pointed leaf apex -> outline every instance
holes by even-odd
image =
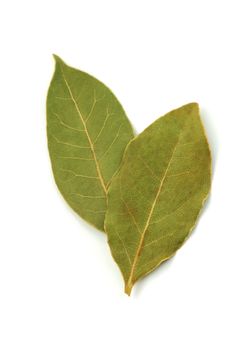
[[[196,109],[195,110],[199,111],[199,104],[196,102],[192,102],[190,103],[189,103],[186,105],[192,109]]]
[[[131,283],[127,283],[125,286],[125,293],[130,297],[133,285]]]
[[[63,63],[64,64],[63,60],[57,55],[55,54],[53,54],[53,57],[56,63]]]

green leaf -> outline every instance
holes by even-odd
[[[105,226],[112,254],[122,273],[125,281],[125,292],[130,295],[132,287],[136,281],[156,268],[164,261],[172,257],[184,242],[193,228],[203,204],[209,193],[211,180],[211,159],[209,147],[199,115],[198,105],[194,102],[173,111],[158,119],[137,137],[131,141],[127,147],[120,170],[113,180],[108,193],[108,208],[105,222]]]
[[[66,65],[59,57],[55,56],[56,66],[55,72],[49,88],[47,100],[47,123],[48,145],[55,180],[60,191],[67,202],[79,215],[100,230],[104,229],[104,219],[106,210],[107,190],[113,175],[118,169],[126,146],[133,136],[132,128],[122,107],[113,94],[105,85],[91,76],[83,72]]]

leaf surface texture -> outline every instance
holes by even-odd
[[[126,145],[133,137],[132,128],[121,105],[111,91],[101,82],[89,75],[79,70],[69,67],[59,57],[55,56],[56,64],[55,72],[49,88],[47,100],[47,130],[49,151],[55,180],[60,191],[67,202],[81,217],[102,231],[103,229],[107,203],[107,190],[113,175],[118,170]]]
[[[211,174],[211,158],[209,148],[199,114],[199,109],[197,103],[191,103],[173,111],[158,119],[137,137],[130,142],[126,149],[121,168],[113,180],[108,193],[108,208],[106,216],[105,226],[112,255],[119,266],[125,281],[125,291],[129,295],[135,282],[175,254],[176,250],[183,244],[194,226],[202,206],[210,190]]]

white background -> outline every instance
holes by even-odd
[[[180,350],[234,349],[234,285],[234,224],[233,187],[234,169],[233,162],[234,140],[234,18],[233,1],[179,0],[112,1],[108,0],[18,1],[1,1],[0,18],[0,112],[0,168],[0,194],[1,208],[0,231],[0,350],[9,350],[141,349]],[[54,68],[52,53],[58,54],[69,64],[91,73],[109,86],[122,103],[137,132],[141,131],[158,117],[172,109],[191,101],[199,101],[213,156],[213,182],[212,193],[197,227],[191,237],[173,259],[136,285],[130,298],[123,293],[122,277],[110,255],[105,236],[81,220],[65,203],[54,184],[46,145],[45,102],[47,90]]]

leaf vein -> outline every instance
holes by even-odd
[[[91,178],[89,179],[100,179],[96,176],[91,176],[80,174],[77,173],[71,170],[67,169],[59,168],[60,171],[71,173],[74,177]],[[68,181],[70,180],[72,179],[68,179]]]
[[[156,221],[150,223],[150,225],[157,224],[157,223],[162,221],[173,214],[177,212],[182,207],[190,200],[192,199],[190,198],[187,199],[177,208],[170,213],[165,215],[161,218]]]
[[[90,147],[88,146],[81,146],[73,144],[66,142],[64,142],[60,140],[56,137],[53,135],[51,135],[55,140],[57,143],[72,147],[77,148],[90,149]]]
[[[57,158],[61,159],[65,159],[78,160],[93,161],[94,161],[93,158],[89,158],[77,157],[72,157],[60,156]]]
[[[122,244],[122,245],[124,248],[128,261],[130,266],[131,266],[132,262],[129,254],[125,244],[118,232],[114,229],[114,230]]]
[[[107,122],[107,121],[111,115],[114,115],[114,113],[108,113],[108,111],[104,122],[102,127],[94,141],[94,145],[96,143],[103,131]]]
[[[100,160],[104,158],[104,157],[113,145],[117,139],[119,135],[120,131],[121,128],[123,124],[121,124],[115,137],[112,142],[108,147],[106,150],[99,159]]]
[[[57,113],[53,112],[53,113],[56,117],[61,125],[69,129],[79,132],[84,132],[84,129],[80,129],[72,127],[66,123],[64,122],[63,121],[59,115]]]
[[[129,276],[129,278],[126,286],[126,290],[129,291],[131,290],[133,283],[133,277],[137,262],[141,252],[143,245],[145,237],[145,235],[149,226],[154,210],[159,198],[162,189],[164,184],[173,159],[176,151],[179,144],[183,129],[184,129],[185,125],[184,126],[180,132],[177,141],[175,145],[168,163],[161,181],[157,190],[156,195],[151,207],[148,217],[141,235],[138,247],[134,258]]]
[[[83,198],[98,199],[104,199],[107,197],[103,196],[97,196],[89,195],[85,195],[78,193],[77,193],[73,192],[75,193],[70,193],[70,195],[75,195]]]
[[[83,117],[79,107],[74,97],[71,89],[66,78],[62,66],[61,69],[62,75],[68,90],[72,100],[75,106],[75,108],[81,120],[85,130],[90,146],[94,159],[98,176],[101,183],[101,185],[105,194],[107,194],[107,189],[102,176],[98,162],[95,152],[93,144],[86,125],[86,122]],[[96,102],[96,97],[95,99],[95,104]]]

